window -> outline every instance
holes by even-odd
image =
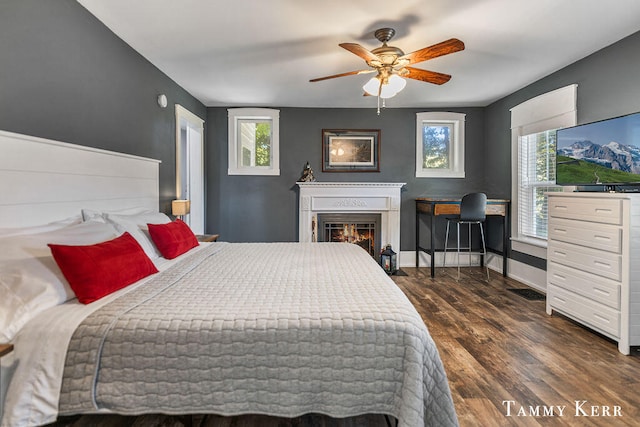
[[[464,166],[464,136],[465,114],[459,113],[436,112],[417,113],[416,128],[416,177],[450,177],[461,178],[465,177]]]
[[[279,110],[251,108],[228,109],[229,124],[229,158],[228,175],[279,175]]]
[[[554,129],[519,137],[519,167],[520,173],[518,177],[518,208],[520,212],[519,219],[519,230],[521,235],[527,238],[547,239],[547,199],[545,193],[552,191],[563,191],[563,187],[555,185],[555,168],[556,134]]]
[[[552,191],[563,191],[563,187],[555,186],[556,129],[576,125],[576,103],[577,85],[570,85],[531,99],[511,109],[512,137],[513,145],[512,156],[512,201],[515,208],[512,217],[512,246],[514,250],[542,258],[546,258],[547,218],[547,200],[546,193]]]

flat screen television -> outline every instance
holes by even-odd
[[[596,188],[612,191],[620,187],[640,187],[640,112],[632,114],[558,130],[556,136],[556,184],[563,185],[588,186],[584,190],[600,191]]]

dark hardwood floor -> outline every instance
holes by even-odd
[[[480,268],[464,268],[461,280],[456,281],[456,268],[438,269],[436,279],[429,278],[429,269],[405,268],[406,276],[394,276],[394,280],[407,295],[424,319],[437,345],[447,373],[461,426],[639,426],[640,422],[640,353],[636,348],[629,357],[618,352],[616,343],[590,331],[562,316],[545,314],[545,301],[531,301],[507,289],[527,287],[492,271],[489,283]],[[388,425],[384,417],[371,415],[344,419],[313,415],[290,419],[251,415],[239,417],[195,416],[185,418],[157,415],[135,417],[103,416],[67,417],[58,421],[54,426],[95,427],[128,426],[272,427],[384,427]]]

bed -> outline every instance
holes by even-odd
[[[91,165],[83,172],[98,178],[101,193],[85,183],[65,197],[58,196],[49,201],[56,207],[27,220],[12,218],[16,202],[0,206],[1,223],[45,232],[0,238],[0,246],[16,239],[42,242],[58,238],[60,245],[77,245],[90,236],[98,245],[127,237],[136,240],[156,271],[139,280],[82,305],[83,294],[60,290],[55,304],[39,304],[11,337],[16,351],[2,359],[2,379],[6,384],[3,426],[45,424],[60,415],[109,412],[125,414],[159,413],[176,414],[211,413],[226,415],[253,413],[292,417],[307,413],[323,413],[337,418],[375,412],[393,417],[404,427],[458,425],[443,365],[425,324],[407,298],[366,252],[355,245],[335,243],[201,243],[168,260],[161,243],[154,239],[156,221],[163,227],[173,227],[177,221],[164,220],[157,211],[157,162],[90,149],[91,161],[113,164],[114,157],[124,159],[125,167],[108,167],[99,175]],[[21,145],[43,144],[68,159],[75,146],[2,132],[0,147],[24,159]],[[57,186],[69,172],[72,161],[54,172]],[[23,196],[23,206],[42,202],[42,186],[36,196]],[[0,160],[0,179],[18,169],[14,160],[10,168]],[[132,161],[142,163],[133,177],[128,176]],[[29,166],[40,150],[29,147]],[[46,259],[47,274],[56,269],[52,259]],[[46,258],[46,252],[39,252],[39,262]],[[39,177],[41,186],[52,180]],[[52,226],[51,220],[67,219]],[[133,179],[135,185],[121,185]],[[41,174],[42,170],[25,173]]]

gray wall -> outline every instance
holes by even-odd
[[[509,199],[511,190],[511,171],[510,167],[511,149],[510,109],[526,100],[555,89],[574,83],[578,84],[577,99],[578,124],[585,123],[640,111],[640,36],[638,32],[616,43],[562,69],[488,106],[485,110],[485,138],[486,154],[484,160],[487,166],[485,179],[487,191]],[[513,252],[512,258],[543,268],[547,265],[544,261]]]
[[[305,163],[309,161],[317,179],[322,182],[337,181],[367,182],[372,181],[407,183],[402,194],[401,219],[401,250],[415,249],[415,207],[414,198],[419,196],[458,195],[483,189],[486,171],[483,162],[474,160],[483,157],[484,113],[482,108],[447,108],[439,110],[466,113],[466,179],[436,179],[415,177],[415,135],[416,113],[427,109],[384,109],[378,117],[373,99],[371,109],[280,108],[280,176],[227,176],[228,139],[226,108],[208,108],[206,168],[208,188],[207,197],[207,231],[220,234],[222,239],[228,241],[298,241],[298,194],[295,182],[301,175]],[[322,173],[321,133],[323,129],[381,129],[380,172],[336,173]]]
[[[510,109],[526,100],[555,89],[571,84],[578,84],[577,94],[578,124],[585,123],[640,111],[640,36],[638,32],[565,68],[546,77],[486,107],[485,116],[485,130],[487,175],[486,179],[488,191],[508,198],[511,190],[511,171],[509,166],[511,153]]]
[[[227,123],[226,108],[207,108],[207,176],[208,188],[207,231],[220,233],[222,238],[229,241],[297,241],[297,194],[294,182],[299,177],[305,162],[309,161],[319,181],[395,181],[408,183],[403,193],[401,228],[401,250],[412,250],[415,246],[414,198],[420,196],[461,195],[469,191],[485,191],[490,197],[511,198],[511,159],[510,108],[537,95],[573,83],[578,83],[578,120],[582,123],[640,110],[640,55],[640,32],[621,41],[528,86],[484,108],[444,108],[439,110],[463,112],[467,114],[465,165],[467,174],[466,179],[418,179],[414,177],[415,141],[415,113],[426,109],[386,109],[378,117],[372,104],[372,109],[313,109],[281,108],[281,176],[274,177],[227,176]],[[382,129],[381,173],[321,173],[321,132],[322,128]],[[514,253],[513,257],[523,262],[544,268],[544,261]],[[501,247],[496,226],[490,240],[493,247]]]
[[[0,129],[30,135],[160,159],[160,181],[161,209],[168,213],[170,201],[175,197],[175,122],[173,104],[177,102],[201,117],[206,118],[205,107],[115,35],[77,2],[72,0],[1,0],[0,6]],[[170,106],[164,110],[158,107],[156,100],[159,93],[166,93]]]
[[[207,231],[219,233],[223,239],[231,241],[297,241],[297,193],[295,183],[306,161],[310,162],[319,181],[394,181],[408,183],[403,193],[401,228],[402,250],[414,249],[414,198],[418,196],[461,195],[469,191],[485,190],[490,197],[510,198],[510,108],[529,98],[571,83],[578,83],[578,119],[582,123],[640,110],[640,55],[640,32],[483,108],[443,108],[437,110],[467,113],[465,162],[467,177],[463,179],[418,179],[414,178],[415,140],[415,113],[426,109],[386,109],[377,117],[373,103],[371,109],[323,109],[281,108],[281,175],[277,177],[227,176],[227,109],[205,107],[111,32],[74,0],[3,0],[0,6],[0,129],[160,159],[161,210],[166,211],[175,191],[175,129],[173,108],[161,109],[156,104],[157,94],[166,93],[170,106],[177,102],[206,120]],[[381,173],[321,173],[321,132],[323,128],[381,129]]]

